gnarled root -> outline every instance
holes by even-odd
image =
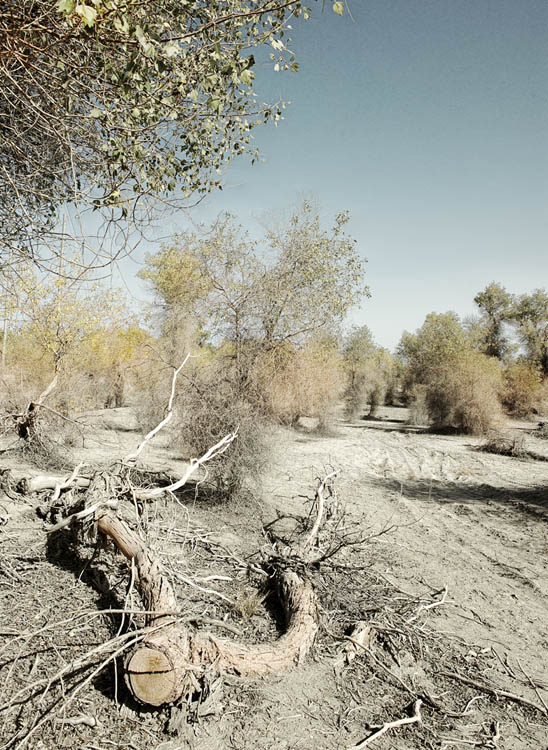
[[[280,571],[277,582],[280,598],[285,608],[287,625],[286,631],[276,642],[261,644],[242,644],[207,633],[193,633],[177,624],[173,614],[176,609],[175,594],[169,582],[162,576],[158,565],[139,537],[117,518],[105,513],[98,519],[98,530],[112,539],[120,551],[135,563],[138,572],[141,594],[149,615],[147,623],[151,628],[151,634],[133,650],[126,661],[126,682],[133,695],[141,702],[156,706],[176,701],[199,687],[199,680],[207,672],[215,671],[248,676],[266,675],[286,670],[300,663],[310,651],[318,629],[318,614],[315,594],[310,583],[292,570]]]

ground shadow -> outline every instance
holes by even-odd
[[[353,429],[366,429],[381,430],[385,432],[393,432],[406,433],[421,434],[429,432],[428,428],[409,424],[404,421],[385,420],[374,418],[365,417],[358,423],[344,423],[344,426]]]
[[[111,587],[107,576],[103,569],[106,565],[105,561],[99,559],[99,546],[84,545],[73,530],[66,528],[47,536],[46,549],[46,558],[54,565],[70,573],[94,592],[94,603],[98,611],[106,611],[104,616],[109,620],[109,629],[113,636],[127,632],[128,620],[119,611],[124,609],[126,603]],[[124,654],[109,663],[93,680],[94,687],[110,700],[115,699],[133,709],[137,710],[137,704],[126,686],[122,676],[124,672],[123,668]]]
[[[370,480],[374,484],[409,498],[443,504],[450,503],[465,505],[497,504],[506,510],[511,509],[526,513],[536,518],[545,520],[548,516],[548,485],[535,485],[525,488],[509,488],[493,486],[487,483],[471,484],[456,481],[452,482],[436,480],[400,480],[393,478],[375,478]]]

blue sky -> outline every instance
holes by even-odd
[[[261,99],[290,101],[284,122],[255,129],[255,141],[265,161],[252,166],[245,156],[231,164],[224,177],[225,187],[191,212],[192,221],[210,221],[222,210],[230,210],[255,233],[261,217],[296,205],[303,196],[315,196],[328,227],[339,210],[350,211],[349,233],[357,239],[359,252],[368,259],[368,281],[373,295],[351,313],[352,323],[367,324],[380,344],[394,349],[403,330],[416,330],[428,312],[454,310],[462,316],[474,312],[473,295],[495,279],[517,294],[548,285],[547,215],[548,183],[548,3],[530,0],[349,0],[350,11],[342,19],[315,3],[310,21],[293,23],[292,47],[300,63],[300,73],[275,73],[267,62],[256,65],[255,89]],[[166,234],[189,225],[182,213],[162,228]],[[123,275],[138,269],[139,253]],[[144,290],[130,285],[139,296]]]

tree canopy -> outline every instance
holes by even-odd
[[[234,343],[238,351],[245,342],[255,341],[263,348],[273,347],[283,342],[301,342],[308,336],[321,330],[327,330],[341,321],[349,308],[368,292],[364,282],[364,262],[357,253],[354,240],[343,232],[348,215],[340,213],[330,231],[322,229],[319,217],[306,201],[293,212],[288,222],[268,231],[262,248],[227,214],[202,233],[182,233],[156,255],[149,255],[140,276],[148,280],[156,297],[168,312],[174,308],[181,310],[184,316],[193,315],[217,337]]]
[[[250,132],[257,124],[280,117],[280,106],[261,105],[254,92],[254,48],[267,44],[273,63],[280,69],[298,69],[297,61],[287,47],[286,26],[290,18],[310,15],[299,0],[138,0],[23,0],[2,4],[0,28],[0,260],[14,254],[35,257],[45,236],[56,226],[56,212],[61,204],[70,203],[99,210],[110,220],[134,221],[145,214],[151,197],[189,201],[218,186],[220,169],[233,157],[251,149]],[[340,15],[343,3],[334,3],[333,10]]]
[[[519,336],[525,348],[529,360],[534,364],[540,367],[544,375],[548,376],[548,294],[545,289],[541,288],[533,291],[530,295],[524,294],[519,296],[515,303],[513,317],[517,325]]]
[[[475,296],[474,301],[482,313],[480,343],[484,353],[502,360],[509,347],[508,338],[504,335],[503,324],[512,318],[514,297],[502,285],[493,282]]]
[[[427,315],[424,323],[413,335],[405,330],[398,346],[398,353],[408,368],[408,373],[412,382],[421,384],[428,383],[438,372],[441,366],[456,361],[469,347],[469,339],[461,324],[458,316],[453,312],[448,312],[443,314],[431,313]]]

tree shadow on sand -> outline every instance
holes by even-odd
[[[455,481],[425,480],[386,478],[376,478],[371,480],[376,485],[402,495],[408,498],[442,504],[448,503],[479,506],[496,504],[504,511],[519,511],[534,517],[538,520],[546,520],[548,516],[548,486],[544,484],[534,485],[527,487],[515,488],[494,486],[487,483],[475,484]]]

